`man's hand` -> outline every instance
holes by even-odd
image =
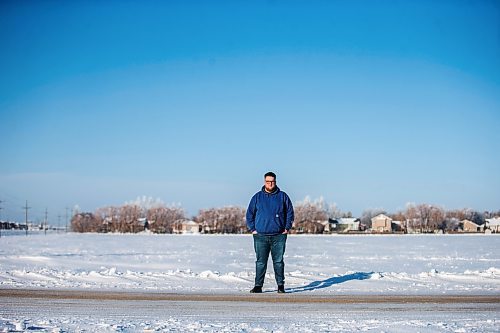
[[[251,233],[253,234],[257,234],[257,231],[255,230]]]
[[[285,229],[284,233],[283,231],[282,234],[288,234],[288,230]]]

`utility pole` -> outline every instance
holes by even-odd
[[[43,225],[45,236],[47,233],[47,222],[48,212],[46,207],[45,211],[45,215],[44,226]]]
[[[1,210],[4,209],[0,206],[0,238],[1,238],[1,231],[3,227],[3,223],[1,218]],[[1,205],[2,203],[5,202],[5,201],[0,200],[0,205]]]
[[[25,228],[26,232],[26,237],[28,234],[28,210],[32,207],[28,207],[28,203],[26,199],[26,203],[24,207],[21,208],[25,209],[25,218],[26,230]]]
[[[67,207],[65,207],[65,230],[66,234],[68,230],[68,212],[69,208]]]

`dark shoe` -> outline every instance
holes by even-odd
[[[250,293],[262,293],[262,287],[260,286],[255,286],[254,288],[250,290]]]
[[[285,289],[284,285],[279,285],[278,288],[278,293],[286,293],[285,290]]]

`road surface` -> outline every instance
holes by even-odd
[[[337,296],[269,293],[259,294],[180,294],[145,292],[117,292],[103,291],[0,289],[0,331],[13,332],[78,332],[82,331],[105,332],[169,332],[173,331],[214,332],[319,332],[346,331],[427,332],[500,332],[500,295],[341,295]]]
[[[248,302],[271,303],[318,303],[351,304],[376,303],[381,304],[422,304],[426,303],[439,304],[489,304],[493,306],[500,306],[500,295],[337,295],[306,295],[267,293],[257,294],[198,294],[190,293],[186,294],[143,292],[116,292],[106,291],[64,290],[8,289],[0,289],[0,298],[60,299],[89,300],[139,301],[184,301],[217,302]]]

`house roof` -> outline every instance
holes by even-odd
[[[469,220],[465,219],[461,221],[461,222],[465,224],[466,223],[472,224],[473,225],[479,227],[479,225]]]
[[[334,219],[330,219],[329,221],[330,223],[347,224],[352,224],[356,223],[360,221],[359,218],[336,218]]]
[[[340,218],[339,220],[338,218],[339,224],[351,224],[358,223],[359,221],[359,219],[355,218]]]
[[[381,218],[393,220],[391,218],[384,214],[379,214],[375,216],[372,218],[372,220],[377,218]]]
[[[490,219],[486,219],[486,224],[487,222],[489,226],[500,226],[500,218],[492,218]]]

